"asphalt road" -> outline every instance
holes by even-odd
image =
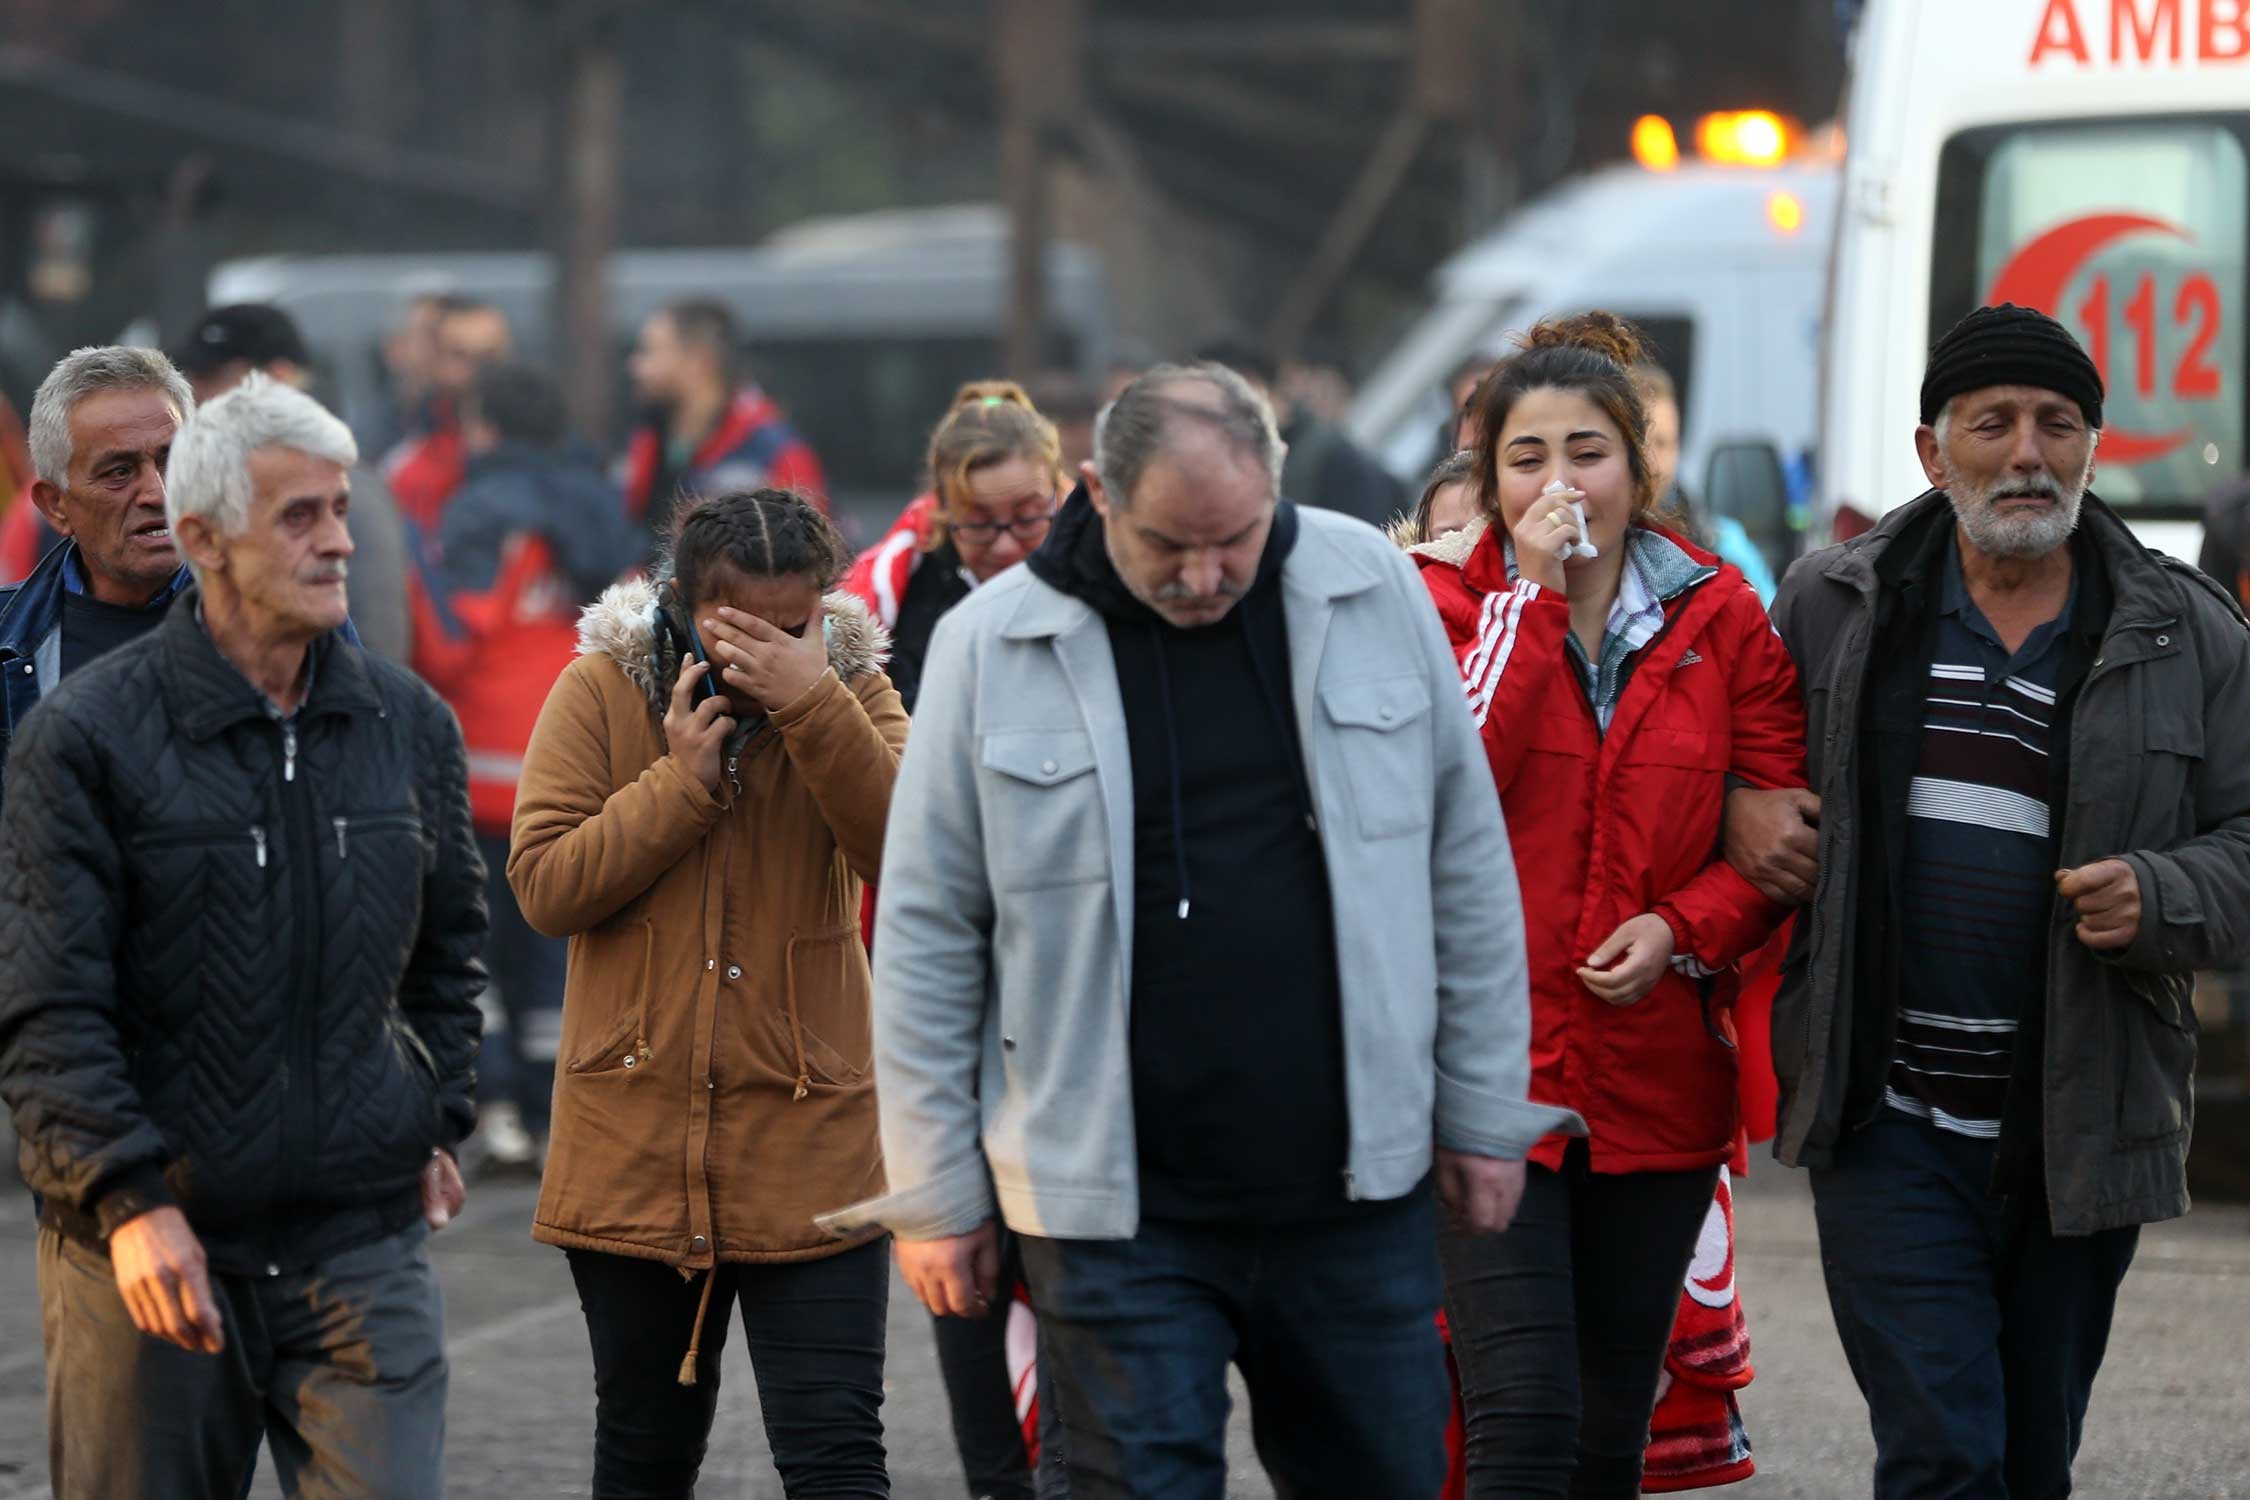
[[[2124,1293],[2079,1468],[2079,1494],[2101,1500],[2219,1500],[2250,1492],[2250,1210],[2220,1206],[2148,1233]],[[590,1459],[592,1395],[585,1337],[561,1255],[527,1238],[532,1188],[522,1182],[480,1184],[464,1219],[437,1239],[447,1297],[453,1370],[448,1462],[454,1500],[584,1495]],[[1863,1415],[1837,1345],[1821,1286],[1809,1205],[1801,1176],[1767,1165],[1743,1185],[1738,1200],[1738,1275],[1750,1320],[1759,1375],[1744,1402],[1762,1473],[1731,1491],[1740,1500],[1865,1496],[1871,1455]],[[0,1500],[31,1500],[46,1493],[33,1233],[24,1212],[10,1210],[0,1224]],[[927,1321],[894,1285],[887,1430],[899,1500],[956,1500],[965,1493],[952,1454]],[[737,1339],[700,1494],[725,1500],[779,1497]],[[1271,1495],[1255,1468],[1238,1399],[1232,1497]],[[268,1472],[256,1493],[277,1495]]]

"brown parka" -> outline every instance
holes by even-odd
[[[814,1216],[884,1192],[873,1085],[869,966],[857,923],[864,882],[873,881],[908,717],[881,667],[888,639],[855,598],[830,594],[824,615],[831,671],[742,743],[715,796],[668,753],[660,723],[678,668],[655,629],[656,590],[638,581],[613,587],[583,616],[580,654],[554,686],[529,744],[514,815],[508,877],[531,926],[571,941],[549,1154],[532,1233],[541,1242],[660,1261],[688,1272],[723,1262],[805,1261],[846,1251],[872,1235],[839,1240],[815,1226]]]

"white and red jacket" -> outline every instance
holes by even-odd
[[[934,492],[925,492],[910,503],[876,544],[856,557],[841,586],[861,599],[887,630],[895,627],[911,579],[930,546],[937,525],[938,499]]]
[[[1661,603],[1663,623],[1638,651],[1603,731],[1584,678],[1565,650],[1572,619],[1566,598],[1510,576],[1500,533],[1480,523],[1413,552],[1463,668],[1464,686],[1501,798],[1523,895],[1533,1009],[1531,1100],[1576,1109],[1590,1128],[1590,1163],[1597,1172],[1693,1170],[1729,1160],[1738,1136],[1737,1044],[1731,1012],[1737,962],[1761,946],[1785,915],[1720,858],[1721,819],[1729,775],[1762,789],[1804,785],[1803,715],[1794,665],[1741,574],[1681,538],[1658,532],[1697,565]],[[1654,911],[1674,930],[1675,961],[1646,998],[1614,1008],[1583,988],[1574,971],[1624,921]],[[1557,1168],[1565,1141],[1550,1136],[1529,1159]]]

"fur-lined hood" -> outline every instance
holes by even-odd
[[[578,654],[610,656],[647,698],[653,716],[663,719],[680,668],[675,653],[659,640],[655,625],[659,607],[658,584],[641,578],[613,585],[580,614]],[[839,590],[823,597],[823,620],[829,665],[846,685],[884,668],[890,653],[890,635],[855,595]]]
[[[1435,540],[1419,541],[1413,537],[1411,522],[1404,522],[1401,530],[1394,531],[1393,540],[1404,548],[1410,557],[1460,567],[1464,565],[1490,526],[1489,518],[1480,514],[1467,525]]]

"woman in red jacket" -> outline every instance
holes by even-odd
[[[1415,551],[1462,665],[1467,703],[1484,737],[1519,872],[1531,958],[1533,1100],[1575,1108],[1591,1128],[1586,1140],[1548,1139],[1535,1148],[1520,1212],[1504,1237],[1446,1237],[1447,1310],[1467,1417],[1471,1497],[1629,1497],[1638,1493],[1649,1420],[1684,1275],[1738,1127],[1735,1042],[1730,1013],[1736,965],[1784,916],[1719,857],[1721,808],[1730,774],[1762,789],[1803,784],[1803,722],[1793,666],[1742,575],[1660,524],[1646,451],[1646,411],[1630,372],[1643,353],[1635,329],[1609,314],[1541,323],[1477,391],[1475,485],[1485,516],[1474,526]]]

